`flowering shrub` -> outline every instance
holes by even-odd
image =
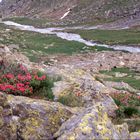
[[[140,112],[137,108],[139,105],[140,107],[140,96],[138,96],[133,94],[127,93],[123,94],[117,93],[113,93],[115,94],[111,94],[111,95],[115,102],[118,106],[119,107],[117,111],[116,112],[119,117],[130,117],[134,115],[134,114],[138,114],[136,115],[140,116]]]
[[[29,71],[26,67],[21,64],[16,65],[5,63],[7,62],[1,61],[0,64],[0,91],[2,91],[8,94],[21,95],[27,96],[32,95],[38,93],[38,91],[41,92],[45,89],[45,92],[47,92],[48,88],[53,85],[49,85],[49,79],[43,74],[39,72],[35,71]]]
[[[140,104],[140,96],[138,96],[133,94],[127,93],[123,94],[117,93],[113,93],[115,94],[111,94],[111,95],[115,101],[116,99],[119,103],[116,104],[121,105],[119,104],[127,106],[131,105],[133,106],[134,105],[139,106]]]

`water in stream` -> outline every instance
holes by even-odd
[[[75,34],[71,33],[63,32],[63,30],[68,29],[78,29],[74,27],[75,28],[70,27],[62,28],[55,27],[57,28],[36,28],[32,26],[27,25],[23,25],[10,21],[4,21],[3,23],[6,25],[10,26],[14,26],[18,29],[27,31],[31,31],[40,33],[45,34],[53,34],[60,38],[70,41],[76,41],[82,43],[83,43],[88,46],[97,46],[102,47],[111,48],[115,50],[119,50],[131,52],[136,53],[136,52],[140,52],[140,48],[136,47],[132,47],[119,45],[115,45],[111,46],[109,45],[96,43],[93,41],[88,41],[82,38],[79,34]],[[82,27],[77,27],[80,29],[82,29]],[[95,26],[94,28],[96,28]]]

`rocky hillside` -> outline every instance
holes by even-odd
[[[0,140],[6,140],[10,139],[15,140],[70,140],[100,139],[110,139],[117,140],[122,138],[131,140],[136,139],[140,139],[139,124],[139,113],[135,111],[140,105],[139,97],[136,93],[140,91],[135,90],[127,84],[123,82],[112,82],[102,80],[110,77],[113,81],[114,78],[120,79],[122,78],[126,79],[131,78],[133,83],[132,85],[135,87],[134,83],[140,78],[139,72],[140,70],[140,63],[139,54],[134,54],[119,52],[102,52],[98,53],[83,55],[68,56],[63,58],[53,58],[58,60],[51,65],[43,65],[37,66],[47,72],[47,75],[55,77],[59,75],[62,77],[60,81],[55,82],[52,89],[54,96],[54,100],[49,100],[46,98],[40,99],[33,97],[16,96],[0,92]],[[10,46],[1,46],[0,49],[0,60],[10,58],[10,61],[16,61],[19,57],[18,61],[31,68],[35,68],[37,64],[30,63],[25,57],[18,56],[18,47],[14,45]],[[121,104],[116,105],[112,97],[112,94],[116,96],[119,102],[123,102],[127,100],[128,105],[122,106]],[[105,71],[101,73],[98,71],[107,69],[111,70],[112,66],[116,71]],[[134,75],[133,70],[129,71],[126,67],[137,70],[137,75]],[[122,119],[122,122],[117,122],[117,118]],[[137,79],[133,80],[132,75]],[[137,83],[139,89],[139,80]],[[117,109],[119,114],[115,113]],[[37,94],[40,95],[41,91]]]
[[[1,6],[2,12],[4,16],[20,16],[37,17],[47,17],[60,18],[66,12],[68,8],[72,8],[75,2],[75,0],[57,0],[11,0],[3,0],[1,4]]]
[[[138,0],[97,0],[85,0],[87,1],[81,0],[53,0],[7,0],[3,0],[1,4],[1,9],[4,17],[5,16],[19,16],[38,17],[42,17],[54,19],[60,19],[64,21],[68,21],[74,23],[93,22],[97,21],[104,22],[105,20],[110,21],[122,18],[126,18],[126,17],[130,18],[137,19],[140,17],[140,1]]]
[[[3,22],[0,22],[0,140],[89,140],[93,139],[98,140],[102,139],[117,140],[123,139],[130,140],[140,140],[140,37],[140,0],[4,0],[0,1],[0,12],[2,10]],[[96,22],[98,26],[94,25]]]

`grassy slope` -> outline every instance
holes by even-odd
[[[140,77],[140,73],[134,72],[136,71],[131,70],[128,68],[114,68],[110,71],[99,71],[103,74],[113,76],[112,78],[106,78],[103,80],[109,81],[122,82],[122,81],[129,84],[130,86],[138,90],[140,90],[140,79],[135,78],[138,77],[136,76]],[[122,73],[126,73],[127,75],[128,76],[120,77],[115,77],[115,73],[117,72]]]
[[[140,31],[134,30],[74,30],[76,31],[72,31],[72,32],[80,34],[82,37],[88,40],[92,40],[101,42],[107,44],[121,44],[125,45],[138,44],[136,45],[140,44]]]
[[[26,53],[25,54],[33,61],[36,61],[41,56],[45,57],[46,55],[53,54],[64,54],[71,55],[77,53],[81,53],[89,51],[95,51],[110,50],[110,49],[99,47],[88,47],[85,49],[84,50],[85,44],[74,41],[69,41],[61,39],[54,35],[48,35],[31,32],[19,31],[20,30],[11,29],[10,31],[6,31],[5,28],[6,28],[5,26],[1,24],[0,29],[1,36],[0,43],[3,44],[19,44],[20,46],[21,51]]]
[[[34,18],[20,17],[15,17],[11,18],[6,18],[2,20],[7,21],[9,21],[7,20],[12,21],[20,24],[27,25],[31,25],[37,27],[44,27],[49,26],[49,22],[52,22],[50,20],[46,19],[40,19]]]

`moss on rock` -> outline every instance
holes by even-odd
[[[0,135],[2,136],[6,139],[22,139],[27,140],[31,139],[38,140],[44,139],[47,140],[53,139],[53,135],[65,121],[71,117],[75,111],[72,109],[68,107],[64,107],[62,104],[58,103],[41,100],[33,99],[25,97],[8,95],[1,93],[0,96],[0,100],[4,98],[5,99],[4,101],[6,102],[1,102],[0,111],[1,115],[0,120],[0,128],[1,126]],[[7,104],[5,107],[5,103]]]

